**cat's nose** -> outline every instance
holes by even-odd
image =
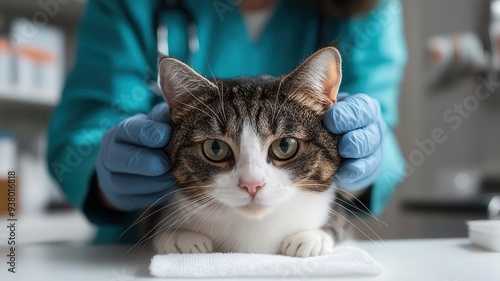
[[[253,197],[265,184],[264,182],[258,181],[245,181],[240,179],[238,186],[245,190]]]

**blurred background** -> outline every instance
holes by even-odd
[[[395,192],[390,204],[381,219],[383,224],[366,215],[350,218],[359,239],[467,237],[466,220],[498,218],[500,208],[500,49],[500,2],[487,0],[403,0],[409,59],[400,99],[400,122],[397,135],[409,168],[407,177]],[[60,0],[57,12],[45,11],[37,0],[0,0],[0,164],[1,198],[6,194],[5,176],[9,167],[16,166],[18,178],[19,226],[18,241],[22,243],[51,242],[79,242],[91,240],[95,230],[80,213],[69,206],[48,174],[45,162],[46,132],[51,113],[58,102],[64,78],[71,66],[75,47],[75,34],[79,19],[85,6],[85,0]],[[22,47],[14,54],[12,45],[17,43],[14,34],[34,34],[23,38]],[[5,244],[6,232],[0,231],[0,244]],[[6,216],[4,202],[0,206],[0,216]],[[33,20],[49,24],[34,25]]]

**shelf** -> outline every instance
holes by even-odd
[[[52,100],[47,98],[42,94],[36,91],[27,91],[19,89],[11,88],[7,90],[0,90],[0,120],[4,120],[8,125],[10,121],[28,122],[37,123],[48,121],[55,107],[58,103],[58,100]],[[3,123],[4,127],[5,123]]]
[[[59,4],[59,1],[53,1],[58,4],[57,8],[51,7],[52,11],[57,11],[53,14],[49,14],[39,3],[39,2],[43,3],[47,1],[25,0],[1,0],[0,11],[4,9],[8,11],[7,16],[16,16],[25,17],[28,19],[33,20],[33,18],[42,17],[38,14],[43,13],[49,19],[49,23],[56,24],[62,24],[66,25],[68,23],[75,25],[77,24],[83,11],[86,1],[87,0],[69,0],[69,2],[65,4]]]
[[[21,245],[39,243],[88,242],[95,236],[96,228],[88,222],[86,218],[79,212],[75,211],[66,212],[51,214],[42,214],[20,215],[17,222],[19,229],[16,244]],[[7,246],[7,229],[0,229],[0,246]],[[6,218],[0,216],[1,221],[6,221]]]
[[[43,107],[52,108],[57,105],[57,100],[44,97],[46,95],[42,92],[32,91],[21,89],[14,87],[10,87],[7,89],[0,89],[0,103],[14,103],[25,106],[30,107]]]

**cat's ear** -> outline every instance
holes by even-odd
[[[210,91],[217,90],[217,86],[199,74],[186,64],[176,59],[168,57],[162,57],[159,62],[159,75],[160,85],[165,99],[171,109],[175,107],[184,100],[195,98],[192,95],[197,92],[204,91]]]
[[[325,47],[316,52],[309,57],[291,73],[284,78],[288,82],[292,83],[296,91],[305,92],[309,94],[321,94],[326,97],[335,104],[342,77],[341,66],[341,57],[339,51],[334,47]]]

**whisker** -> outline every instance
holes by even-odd
[[[205,215],[208,218],[210,214],[212,214],[213,211],[216,210],[215,206],[210,206],[212,207],[210,212],[205,212],[205,214],[203,214],[196,224],[195,223],[194,230],[191,232],[196,233],[197,233],[199,225],[199,223],[205,220]],[[219,203],[216,201],[215,199],[216,203]],[[208,205],[207,207],[209,207]]]
[[[223,93],[223,88],[221,92],[218,86],[217,89],[221,104],[221,109],[224,121],[227,123],[227,118],[225,112],[224,106]],[[207,57],[207,65],[215,83],[217,83],[217,80],[212,70]],[[223,86],[223,84],[222,83],[222,88]]]
[[[193,94],[183,85],[182,85],[189,94],[193,97],[199,102],[207,108],[214,114],[213,117],[217,118],[217,119],[220,123],[222,125],[224,124],[217,114],[216,114],[214,110],[212,109],[197,97]]]
[[[346,237],[346,238],[350,240],[350,238],[346,231],[343,228],[335,219],[330,216],[330,214],[326,215],[328,216],[330,222],[334,223],[337,227],[338,228],[343,232]]]
[[[203,110],[189,104],[182,102],[178,101],[178,103],[183,104],[183,105],[199,111],[203,113],[209,117],[210,118],[212,118],[212,115],[211,115],[207,112]]]
[[[171,233],[171,235],[165,244],[169,244],[168,243],[170,240],[172,238],[182,225],[182,224],[198,212],[196,211],[197,212],[193,212],[190,216],[183,220],[183,222],[179,224],[175,230]],[[162,236],[158,241],[156,245],[157,248],[159,241],[163,238],[165,234],[169,232],[170,228],[176,224],[177,222],[176,220],[170,227],[164,231],[161,232],[163,232]],[[215,199],[214,198],[208,201],[209,202],[210,202]],[[206,206],[200,206],[203,208]]]
[[[353,194],[345,190],[340,188],[333,184],[332,185],[322,184],[316,183],[318,184],[299,184],[302,186],[319,186],[332,187],[337,191],[341,191],[348,194],[349,195],[350,199],[346,197],[345,197],[350,203],[354,204],[353,202],[350,198],[352,198],[353,198],[362,205],[362,207],[370,214],[366,214],[378,221],[380,226],[380,223],[385,224],[383,225],[388,226],[387,224],[380,219],[376,217],[366,205]],[[362,211],[359,207],[358,210]]]
[[[302,84],[298,86],[296,90],[294,90],[294,92],[286,98],[284,102],[281,105],[276,115],[276,117],[279,116],[280,113],[282,109],[288,100],[289,100],[294,97],[295,97],[295,93],[306,83],[304,81]]]
[[[387,226],[387,224],[380,219],[376,217],[370,209],[360,200],[353,194],[349,192],[334,185],[335,190],[337,191],[341,191],[350,196],[348,197],[343,197],[346,199],[351,203],[354,204],[351,199],[352,198],[353,198],[358,202],[359,202],[364,209],[369,213],[371,217],[382,223]],[[380,226],[380,223],[379,224]]]
[[[118,240],[128,231],[134,226],[146,219],[152,215],[162,210],[171,205],[171,204],[164,206],[145,217],[143,218],[144,215],[158,202],[163,198],[175,192],[181,191],[181,189],[176,189],[162,196],[149,206],[132,224],[119,236],[117,240]],[[185,189],[209,187],[207,186],[193,186],[191,187],[186,187],[182,189]]]
[[[336,204],[344,209],[353,215],[360,221],[373,233],[380,239],[381,239],[375,231],[363,220],[354,212],[351,210],[345,207],[341,204],[337,202],[332,202],[335,204]]]
[[[214,225],[217,220],[217,219],[221,212],[223,210],[227,207],[222,204],[223,203],[217,202],[217,207],[219,207],[219,211],[216,216],[212,223],[212,226],[210,232],[210,234],[213,238],[213,231]]]
[[[162,232],[162,230],[160,230],[148,236],[149,233],[144,236],[137,244],[132,247],[132,249],[138,245],[142,244],[146,245],[145,244],[149,241],[155,236],[161,233],[162,233],[162,237],[168,232]],[[167,229],[169,229],[175,226],[175,224],[179,219],[179,218],[187,213],[188,215],[190,211],[191,210],[186,210],[188,211],[184,213],[180,213],[177,217],[177,221],[173,224],[168,226]],[[170,221],[173,219],[175,219],[175,217],[173,217]],[[163,226],[162,229],[165,229]],[[183,224],[181,222],[181,224],[179,226]],[[159,242],[161,239],[157,241]],[[158,245],[159,244],[155,245],[158,246]],[[190,217],[186,218],[187,219]]]
[[[381,223],[387,227],[389,226],[383,221],[377,217],[371,212],[367,209],[369,211],[366,211],[355,205],[354,204],[351,200],[347,201],[343,200],[341,197],[337,196],[336,197],[330,200],[330,201],[334,201],[337,200],[342,202],[360,212],[376,220],[380,227],[382,227]],[[319,185],[322,186],[319,184],[300,184],[299,187],[301,187],[308,188],[304,186],[315,186]],[[329,185],[325,185],[323,186],[327,186]]]
[[[130,250],[134,249],[137,246],[144,243],[149,234],[153,232],[155,228],[156,228],[161,224],[158,224],[149,231],[126,252],[127,254]],[[188,203],[189,204],[180,207],[177,211],[177,212],[180,211],[182,212],[178,215],[181,215],[183,210],[188,208],[190,204]],[[167,219],[169,217],[168,215]],[[165,217],[164,221],[166,219]],[[175,211],[174,213],[176,213]]]
[[[176,190],[169,192],[166,194],[162,196],[149,206],[133,223],[124,231],[121,234],[117,239],[117,241],[127,232],[134,226],[141,222],[142,221],[147,218],[151,215],[157,212],[158,211],[156,211],[149,215],[144,218],[142,218],[154,205],[166,196],[178,191],[176,188]],[[164,207],[160,208],[163,209]]]
[[[166,228],[168,228],[176,224],[182,216],[192,213],[194,214],[199,211],[198,210],[206,207],[204,204],[207,202],[212,200],[211,196],[207,195],[204,196],[195,201],[189,203],[189,207],[193,207],[194,205],[194,209],[180,208],[183,209],[178,215],[173,217],[167,221],[164,220],[168,218],[169,217],[174,214],[171,214],[157,224],[153,230],[156,228],[159,228],[153,236],[162,231]],[[175,220],[172,224],[171,221],[175,219]]]
[[[272,121],[271,124],[274,125],[275,123],[275,119],[277,106],[277,102],[278,100],[279,94],[283,80],[284,79],[282,79],[279,84],[275,100],[274,106],[272,107],[273,109]]]
[[[197,198],[194,200],[191,199],[186,205],[182,205],[186,203],[184,202],[177,202],[178,204],[182,204],[179,209],[175,210],[159,222],[156,225],[152,230],[156,228],[161,228],[161,225],[165,225],[169,223],[175,216],[173,217],[171,216],[177,214],[175,213],[179,213],[179,215],[183,215],[181,214],[194,210],[190,210],[186,207],[194,207],[195,209],[200,205],[200,201],[202,204],[204,200],[208,200],[212,197],[209,195],[204,195],[204,196]],[[172,217],[172,219],[165,221],[167,218]]]
[[[223,116],[224,121],[227,123],[227,117],[225,112],[224,103],[224,84],[221,84],[222,88],[223,89],[219,92],[220,94],[221,104],[221,108]]]
[[[379,243],[371,238],[364,232],[358,227],[345,217],[341,215],[341,214],[336,211],[332,209],[331,208],[331,212],[335,213],[338,217],[339,216],[349,223],[354,227],[366,237],[372,241],[372,242]],[[383,244],[385,244],[385,243],[382,238],[379,237],[374,231],[374,233],[380,241],[382,241]],[[373,230],[372,231],[373,233]]]
[[[335,204],[345,209],[351,213],[363,223],[371,231],[376,235],[379,240],[383,241],[377,233],[362,220],[355,214],[350,210],[346,208],[339,203],[334,201],[331,201]],[[372,239],[365,233],[350,221],[345,217],[343,216],[332,208],[329,210],[334,213],[338,216],[342,218],[353,226],[364,235],[371,240],[375,242],[373,239]],[[311,199],[307,197],[302,194],[298,193],[296,194],[303,199],[309,200]]]
[[[367,212],[360,208],[352,204],[352,202],[348,202],[338,197],[336,199],[341,202],[358,211],[374,219],[375,219],[380,227],[382,227],[381,223],[386,227],[388,227],[388,225],[382,220],[373,215],[371,212]],[[348,208],[345,209],[348,210]]]
[[[143,238],[139,239],[140,240],[131,247],[126,253],[127,253],[133,249],[138,245],[139,245],[144,242],[145,237],[155,230],[158,227],[166,220],[173,215],[179,212],[181,212],[197,202],[193,201],[186,204],[187,205],[182,205],[176,210],[164,218],[156,225],[150,230],[145,234]],[[206,195],[207,197],[209,196],[207,195]],[[167,223],[169,222],[168,220]]]

